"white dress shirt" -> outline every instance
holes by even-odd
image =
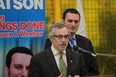
[[[59,60],[60,56],[59,51],[54,48],[52,44],[51,49],[52,51],[55,59],[56,61],[56,63],[59,69]],[[64,61],[67,67],[67,63],[66,54],[66,50],[63,50],[65,51],[61,51],[65,54],[62,56]]]

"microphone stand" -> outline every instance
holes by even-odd
[[[77,51],[81,50],[81,51],[89,54],[94,57],[96,57],[102,60],[106,63],[108,67],[112,72],[115,76],[116,77],[116,70],[112,68],[111,69],[110,63],[111,62],[109,62],[103,58],[99,56],[107,56],[112,57],[116,57],[116,55],[110,55],[99,53],[97,53],[95,54],[80,47],[76,46],[75,47],[74,45],[73,50]]]

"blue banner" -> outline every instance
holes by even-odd
[[[0,0],[0,65],[1,63],[0,68],[1,69],[3,70],[0,70],[0,77],[4,77],[4,73],[3,73],[5,62],[5,58],[9,50],[13,48],[14,47],[19,46],[23,46],[28,48],[32,50],[33,54],[34,54],[43,50],[45,41],[46,39],[46,34],[45,14],[45,1],[43,0]]]

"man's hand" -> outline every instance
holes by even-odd
[[[75,75],[74,77],[81,77],[79,75]],[[62,77],[62,75],[61,73],[60,76],[57,77]],[[70,74],[68,77],[72,77]]]
[[[57,77],[62,77],[62,74],[61,74]]]
[[[81,77],[79,75],[75,75],[74,77]],[[72,77],[70,74],[68,77]]]

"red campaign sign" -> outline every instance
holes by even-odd
[[[26,22],[22,21],[24,22],[21,21],[18,26],[18,22],[14,21],[13,22],[7,21],[9,22],[4,22],[5,17],[4,16],[0,16],[1,21],[0,24],[0,31],[4,31],[0,33],[0,38],[4,38],[15,37],[32,37],[37,36],[35,37],[40,36],[44,35],[43,34],[43,32],[38,32],[34,30],[45,30],[44,23],[43,21],[34,22],[28,21],[30,22]],[[14,31],[12,32],[7,32],[9,31]]]

